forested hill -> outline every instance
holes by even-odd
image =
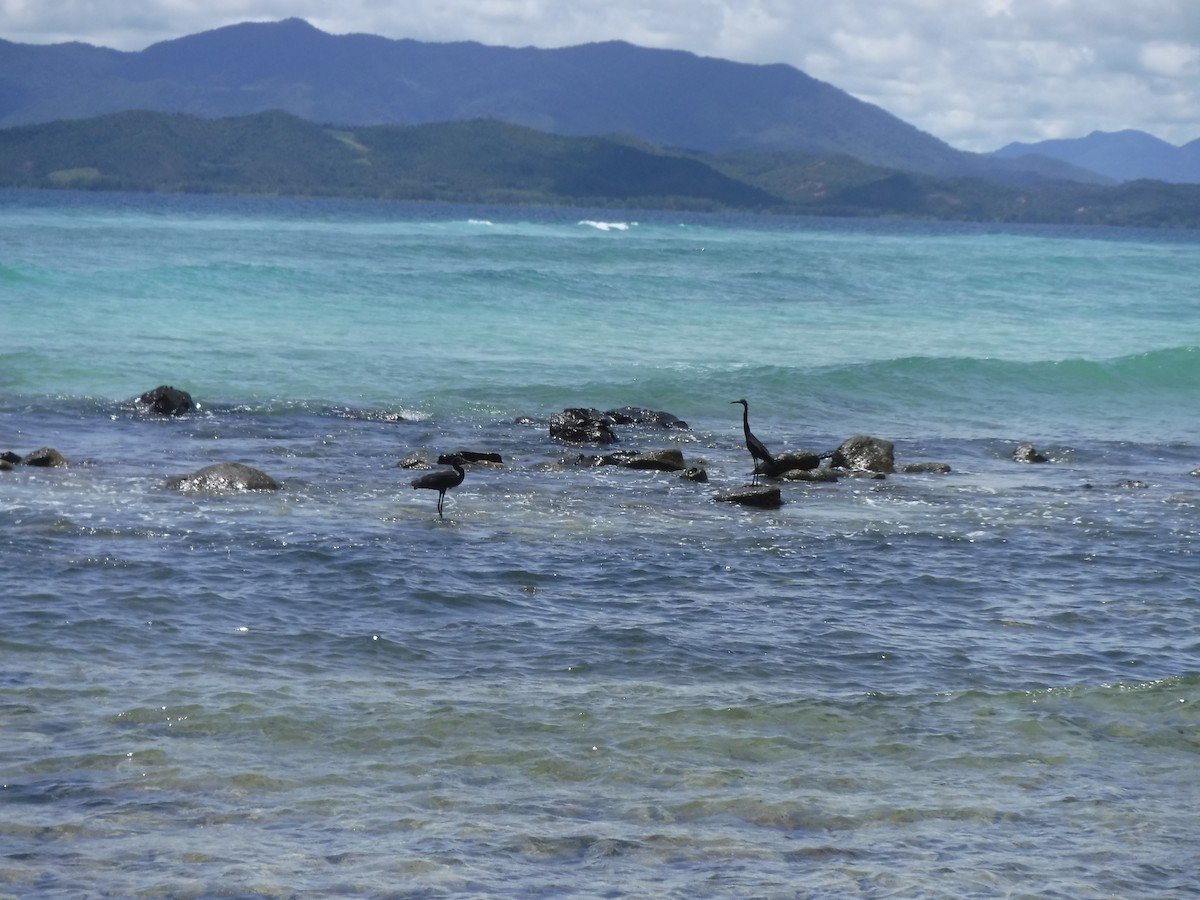
[[[703,154],[667,152],[633,140],[557,135],[486,119],[415,126],[324,127],[279,111],[219,119],[165,113],[132,112],[0,130],[0,187],[251,194],[658,209],[714,210],[848,216],[894,216],[946,220],[1200,227],[1200,186],[1141,182],[1109,187],[1063,182],[1020,188],[974,178],[938,178],[867,165],[851,158],[762,151]]]

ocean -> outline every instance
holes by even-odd
[[[69,465],[0,470],[0,897],[1162,897],[1200,894],[1200,475],[1200,237],[1196,233],[270,199],[0,192],[0,451],[59,450]],[[892,441],[897,468],[934,461],[949,471],[842,474],[831,483],[770,479],[783,505],[762,509],[716,500],[752,480],[737,399],[747,399],[752,430],[774,451],[829,453],[856,434]],[[571,407],[668,411],[689,427],[616,424],[614,445],[573,445],[550,437],[549,417]],[[256,467],[279,482],[279,491],[205,492],[170,488],[171,478],[227,461]],[[445,453],[499,453],[501,464],[472,463],[438,516],[435,493],[409,487]],[[613,450],[678,450],[708,481],[579,460]],[[134,400],[159,384],[188,391],[198,408],[177,418],[147,415]],[[1026,441],[1047,461],[1015,461]]]

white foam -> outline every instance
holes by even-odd
[[[638,223],[618,222],[609,222],[593,220],[581,220],[578,224],[592,227],[602,231],[610,231],[614,230],[623,231],[627,231],[632,226]]]

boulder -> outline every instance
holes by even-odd
[[[188,392],[166,385],[162,385],[144,393],[137,398],[137,404],[144,412],[166,416],[176,416],[192,411],[195,407],[194,401]]]
[[[64,467],[68,465],[68,461],[55,449],[47,447],[36,450],[22,458],[21,462],[25,465],[39,467]]]
[[[685,469],[683,453],[675,448],[656,451],[621,451],[601,456],[589,456],[581,455],[577,457],[576,463],[595,467],[613,465],[634,469],[676,472]]]
[[[551,416],[549,426],[550,438],[570,443],[594,443],[605,444],[617,442],[617,438],[612,429],[613,419],[595,409],[579,408],[569,408]]]
[[[630,407],[625,407],[617,410],[609,410],[605,414],[617,424],[632,424],[685,430],[689,428],[688,424],[671,413],[640,408]]]
[[[726,502],[759,508],[779,508],[783,503],[780,489],[775,486],[744,486],[746,487],[716,495],[715,500],[722,502]]]
[[[188,492],[219,493],[241,491],[278,490],[280,486],[273,478],[258,469],[239,463],[218,463],[204,467],[189,475],[177,476],[167,481],[166,487]]]
[[[831,462],[832,467],[885,474],[890,474],[895,471],[894,458],[894,448],[892,442],[868,436],[858,435],[843,442],[832,455]]]
[[[1014,452],[1013,457],[1014,460],[1021,463],[1043,463],[1048,461],[1047,457],[1037,451],[1032,443],[1024,442],[1019,445]]]
[[[762,461],[761,466],[762,474],[772,477],[788,477],[788,473],[795,471],[806,471],[819,469],[821,459],[820,454],[809,451],[785,451],[776,455],[769,461]]]
[[[710,480],[707,471],[702,467],[689,467],[680,472],[680,478],[686,480],[698,483],[706,483]]]

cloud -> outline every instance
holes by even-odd
[[[990,150],[1010,141],[1080,136],[1095,130],[1143,129],[1178,144],[1200,137],[1200,17],[1192,0],[980,0],[979,4],[954,0],[699,0],[409,0],[401,5],[389,0],[148,0],[136,3],[98,3],[93,0],[0,0],[1,38],[38,43],[75,40],[126,49],[242,21],[271,21],[296,15],[333,34],[360,32],[433,41],[473,40],[495,45],[555,47],[613,39],[754,63],[787,63],[878,106],[965,150]]]

